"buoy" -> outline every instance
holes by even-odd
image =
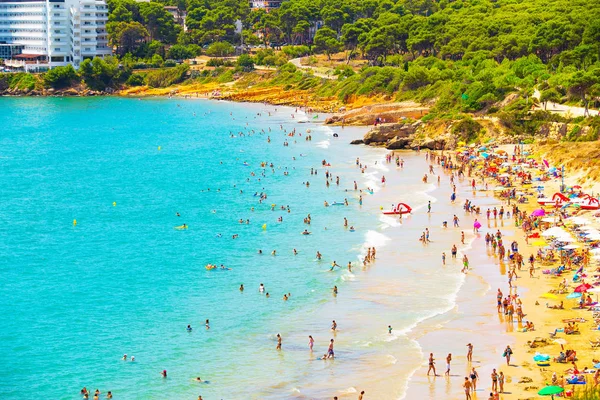
[[[112,205],[115,206],[118,204],[115,202],[113,202]]]
[[[266,230],[267,226],[267,224],[263,224],[262,227],[263,230]]]
[[[77,221],[75,218],[73,221],[73,226],[76,226],[77,225]]]
[[[383,210],[383,206],[380,206],[380,210]]]
[[[161,149],[161,146],[158,146],[158,151],[162,150]]]

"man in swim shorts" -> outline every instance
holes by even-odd
[[[331,339],[330,342],[328,349],[327,356],[327,358],[334,358],[334,339]]]

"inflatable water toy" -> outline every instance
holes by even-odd
[[[174,229],[181,230],[188,229],[188,226],[185,224],[182,225],[174,227]]]
[[[553,198],[540,198],[537,200],[538,204],[543,205],[561,205],[564,203],[566,203],[570,202],[570,199],[566,197],[566,196],[559,192],[557,192],[551,197]]]
[[[412,212],[412,208],[408,205],[404,203],[399,203],[390,211],[383,211],[384,216],[385,215],[395,215],[408,214]]]
[[[330,205],[343,205],[346,203],[342,202],[334,202]]]
[[[536,362],[537,366],[543,367],[550,366],[550,362],[546,361],[538,361],[540,362]]]
[[[208,270],[212,270],[218,268],[216,267],[218,266],[209,264],[204,267]]]

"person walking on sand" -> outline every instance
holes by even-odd
[[[308,346],[311,352],[313,351],[314,341],[313,337],[310,335],[309,334],[309,339]]]
[[[428,204],[428,209],[427,213],[431,213],[431,201],[429,201]]]
[[[427,375],[429,376],[430,371],[433,371],[434,376],[437,376],[435,368],[435,363],[433,355],[433,353],[430,353],[428,364],[428,368]]]
[[[504,380],[505,378],[503,373],[502,370],[499,374],[498,378],[499,390],[500,393],[504,393]]]
[[[281,350],[282,346],[282,338],[280,334],[277,334],[277,343],[276,350]]]
[[[479,377],[477,372],[474,367],[473,367],[470,373],[471,382],[472,386],[472,391],[475,392],[476,390],[476,384]]]
[[[507,358],[506,359],[507,365],[508,367],[510,364],[510,360],[511,356],[513,353],[512,348],[511,350],[510,346],[507,346],[505,350],[504,349],[503,357]]]
[[[461,231],[461,243],[464,244],[465,244],[465,236],[464,231]]]
[[[531,262],[530,265],[529,272],[530,274],[530,278],[533,278],[534,276],[534,274],[533,276],[535,268],[534,266],[534,262]]]
[[[472,362],[473,345],[470,343],[468,343],[467,346],[467,355],[466,357],[468,362]]]
[[[365,391],[361,391],[361,393],[359,395],[358,400],[363,400],[364,395]]]
[[[465,392],[466,400],[471,400],[471,382],[470,382],[468,377],[465,377],[465,380],[462,386],[463,386]]]
[[[446,376],[450,376],[450,372],[452,356],[450,352],[446,358],[446,370],[445,374]]]

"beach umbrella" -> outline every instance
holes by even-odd
[[[582,284],[575,288],[574,292],[584,292],[592,288],[592,286],[586,283]]]
[[[591,221],[583,217],[579,217],[575,216],[577,217],[572,217],[565,220],[565,223],[572,223],[576,225],[587,225],[591,224]]]
[[[537,209],[533,211],[532,211],[531,215],[535,217],[539,216],[543,216],[545,215],[545,211],[542,209]]]
[[[564,345],[568,344],[566,343],[568,342],[564,339],[560,338],[552,340],[556,343],[559,344],[560,344],[562,350],[563,349],[564,351]]]
[[[531,243],[534,246],[545,246],[547,243],[543,240],[537,240]]]
[[[559,386],[548,386],[541,389],[538,393],[538,395],[543,396],[551,396],[552,399],[554,399],[554,395],[559,394],[564,392],[563,388]]]
[[[481,228],[481,226],[480,222],[476,221],[474,223],[474,228],[477,229]]]
[[[599,369],[600,369],[600,363],[598,363],[594,365],[594,368]]]
[[[600,248],[593,248],[595,249],[591,249],[590,252],[590,253],[600,255]]]
[[[567,233],[563,228],[557,227],[553,227],[546,230],[541,233],[542,236],[549,237],[553,236],[555,237],[568,235],[568,231]],[[553,220],[553,218],[544,218],[545,221],[545,219],[549,219]]]
[[[561,247],[561,249],[566,250],[570,250],[580,248],[580,246],[579,245],[572,244],[565,246]]]
[[[485,153],[481,153],[481,156],[484,158],[488,158],[489,156],[489,154],[488,154],[484,152]]]
[[[556,238],[557,241],[566,243],[567,242],[573,242],[577,240],[571,237],[572,236],[568,236],[564,235],[566,236],[561,236]]]
[[[558,299],[558,296],[554,295],[556,294],[548,293],[545,293],[539,297],[550,299]]]
[[[554,217],[547,217],[542,219],[543,222],[548,222],[552,223],[555,222],[556,218]],[[550,234],[546,236],[552,236],[552,234]],[[546,233],[546,231],[543,232]],[[519,194],[521,193],[516,193]],[[552,229],[551,227],[550,229]],[[562,229],[561,230],[562,232]]]
[[[582,294],[578,292],[575,292],[570,294],[565,298],[570,299],[580,298],[582,295]]]

